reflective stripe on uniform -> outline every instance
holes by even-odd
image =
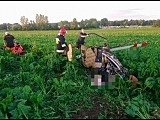
[[[66,44],[62,44],[62,47],[66,47]]]
[[[65,51],[63,50],[55,50],[59,53],[63,53]]]
[[[59,44],[60,41],[59,38],[56,38],[56,44]]]

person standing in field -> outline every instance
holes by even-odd
[[[68,46],[66,42],[65,35],[67,34],[67,30],[63,28],[61,28],[56,38],[56,50],[57,48],[56,52],[60,55],[66,55],[66,54],[68,50]]]
[[[80,45],[84,45],[85,41],[84,41],[86,37],[88,37],[90,35],[85,33],[85,29],[83,28],[82,28],[80,33],[79,34],[78,39],[76,43],[76,49],[78,49],[82,46]]]
[[[15,43],[16,41],[14,36],[10,34],[8,33],[10,32],[5,32],[4,41],[4,47],[11,50],[11,49],[15,47]]]

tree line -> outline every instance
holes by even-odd
[[[103,18],[99,21],[95,18],[87,19],[83,20],[83,18],[79,23],[76,18],[72,18],[74,19],[70,22],[69,22],[66,20],[61,21],[57,23],[49,23],[48,18],[49,17],[40,14],[36,14],[35,20],[30,20],[24,16],[21,16],[20,21],[21,24],[17,23],[12,24],[8,23],[6,23],[0,24],[0,30],[12,30],[16,31],[27,30],[25,31],[32,30],[58,30],[63,27],[69,30],[77,30],[83,28],[101,28],[109,26],[123,26],[123,27],[127,26],[131,26],[135,25],[140,26],[147,26],[160,27],[160,19],[154,20],[135,20],[131,19],[131,20],[126,19],[122,20],[109,21],[107,18]]]

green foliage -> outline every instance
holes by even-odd
[[[140,95],[136,97],[135,97],[130,100],[128,105],[125,110],[126,113],[134,117],[137,117],[141,119],[149,119],[151,118],[149,114],[150,108],[151,106],[149,102],[141,95]]]
[[[103,111],[100,111],[96,117],[100,119],[107,118],[122,118],[121,114],[126,115],[127,118],[158,118],[158,113],[160,105],[159,99],[160,91],[159,93],[160,83],[160,54],[159,43],[160,45],[159,36],[160,30],[155,28],[137,28],[132,29],[115,29],[85,30],[88,33],[94,32],[108,38],[108,42],[111,47],[135,38],[137,40],[126,44],[125,45],[135,44],[134,43],[148,42],[148,46],[112,52],[129,71],[124,79],[116,78],[116,79],[111,88],[102,87],[96,88],[91,87],[91,81],[85,75],[89,73],[90,69],[83,66],[81,59],[76,59],[75,56],[80,54],[80,50],[73,49],[73,60],[69,62],[66,57],[56,54],[55,49],[56,47],[55,42],[55,38],[58,32],[58,31],[16,31],[12,31],[12,33],[23,47],[27,54],[20,56],[17,54],[13,54],[9,51],[0,50],[0,118],[5,119],[39,119],[43,118],[47,119],[60,118],[73,118],[75,114],[78,116],[81,111],[86,112],[89,110],[97,112],[93,106],[98,102],[103,106],[108,105],[104,107],[100,107]],[[105,41],[102,39],[95,36],[91,36],[85,39],[87,46],[96,46],[103,45]],[[73,46],[76,45],[77,37],[80,31],[68,30],[66,37],[67,42],[72,44]],[[129,78],[130,73],[138,78],[138,87],[136,88],[132,87],[132,82]],[[0,30],[0,38],[3,39],[4,32]],[[87,115],[88,119],[91,116]],[[1,40],[0,44],[3,45]],[[85,116],[81,117],[85,119]]]

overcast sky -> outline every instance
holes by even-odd
[[[69,21],[69,22],[73,20],[73,18],[76,18],[79,23],[83,18],[83,20],[87,19],[96,18],[97,20],[101,20],[102,18],[106,18],[109,20],[122,20],[127,19],[129,20],[134,19],[132,20],[138,19],[151,20],[156,19],[154,20],[160,19],[160,1],[0,1],[0,24],[5,23],[12,23],[10,24],[16,23],[20,23],[20,20],[21,16],[25,16],[30,22],[30,20],[34,20],[35,21],[36,14],[40,15],[48,16],[49,23],[59,22],[65,20]]]

